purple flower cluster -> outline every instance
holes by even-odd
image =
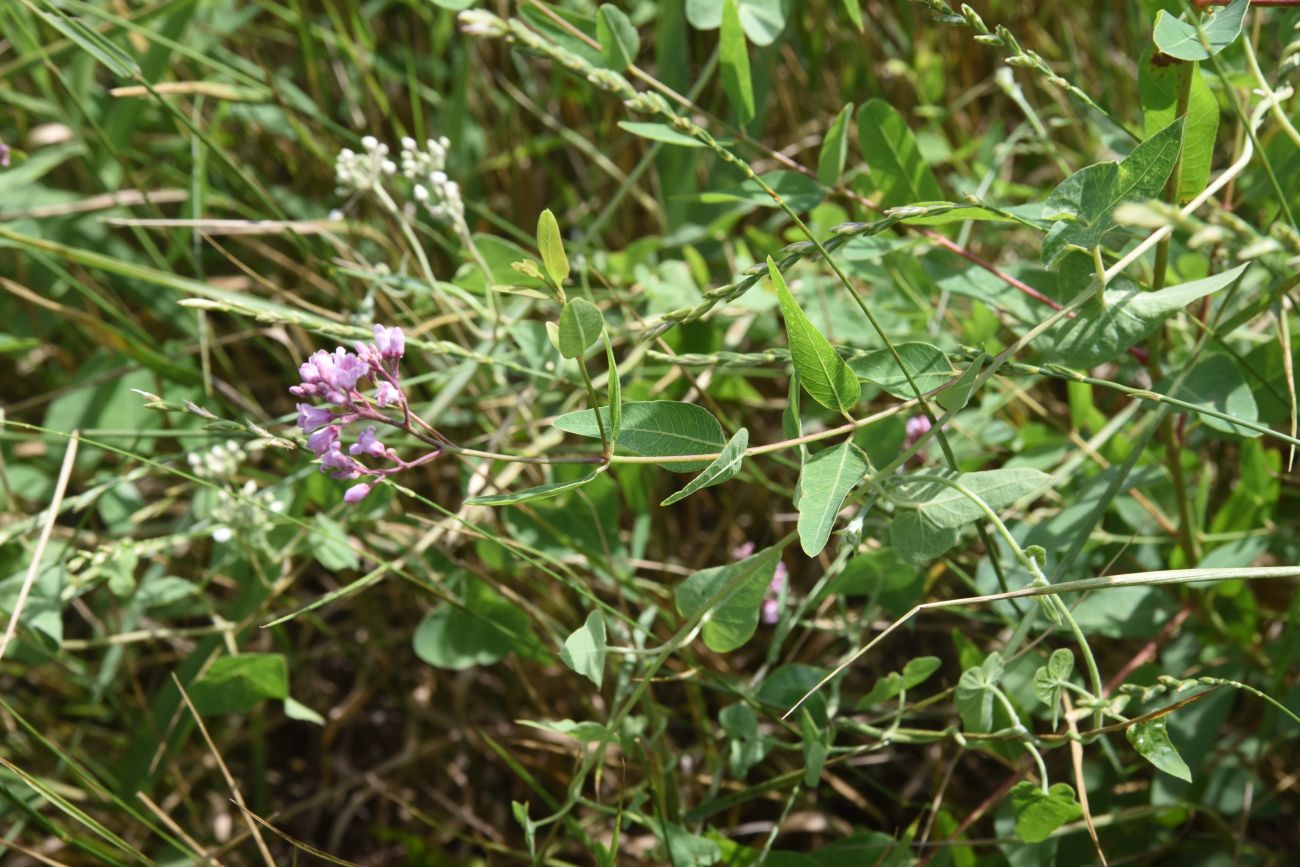
[[[288,390],[308,402],[299,403],[297,424],[308,437],[308,446],[320,460],[321,470],[338,479],[355,480],[365,476],[378,479],[438,457],[439,448],[410,463],[379,441],[375,424],[386,424],[428,440],[428,437],[411,430],[412,419],[400,381],[399,362],[405,351],[405,338],[400,328],[375,325],[373,342],[356,342],[354,352],[339,347],[332,353],[320,349],[299,367],[301,382]],[[357,503],[371,492],[373,481],[362,481],[345,491],[344,502]],[[360,428],[354,442],[345,446],[344,438],[350,426],[360,422],[373,422]],[[356,458],[365,457],[389,464],[381,467],[367,466]],[[399,410],[400,419],[384,413],[384,409]]]

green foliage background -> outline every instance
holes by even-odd
[[[1295,843],[1299,634],[1294,576],[1251,580],[1298,564],[1290,330],[1300,251],[1300,148],[1274,114],[1248,133],[1255,60],[1274,89],[1295,80],[1299,11],[1254,7],[1239,38],[1197,68],[1186,121],[1176,121],[1178,76],[1151,58],[1157,14],[1178,4],[980,3],[977,19],[940,3],[779,0],[486,4],[556,47],[664,97],[689,123],[671,128],[538,49],[459,33],[453,3],[343,0],[14,0],[0,5],[0,140],[12,150],[0,177],[1,611],[22,621],[0,664],[0,823],[5,863],[215,863],[961,865],[1128,863],[1286,863]],[[600,434],[576,356],[588,362],[601,404],[621,385],[623,448],[607,471],[446,455],[349,507],[301,446],[287,389],[309,352],[364,336],[375,321],[408,329],[406,373],[416,409],[465,448],[519,456],[598,455]],[[335,189],[334,157],[362,138],[446,137],[473,244],[403,201],[395,211]],[[920,612],[787,716],[830,671],[916,605],[1030,586],[1042,556],[1051,583],[1200,566],[1212,583],[1128,586],[1053,597],[1022,598]],[[1164,222],[1176,226],[1164,266],[1145,257],[984,381],[985,366]],[[931,401],[951,422],[897,471],[857,486],[905,450],[914,389],[949,388]],[[1250,146],[1256,157],[1210,205],[1176,218],[1147,198],[1187,201]],[[681,453],[653,423],[691,432],[724,456],[678,501],[705,462],[654,465]],[[777,191],[869,304],[878,332],[795,223],[751,177]],[[1089,704],[1092,684],[1062,602],[1094,655],[1110,701]],[[779,561],[790,575],[774,625],[758,617]],[[882,217],[880,209],[938,201],[964,205]],[[995,514],[954,490],[950,466]],[[721,159],[700,128],[742,161]],[[535,229],[548,209],[559,233]]]

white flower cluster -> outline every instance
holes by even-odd
[[[340,151],[335,164],[336,181],[340,195],[356,192],[368,192],[374,190],[381,182],[383,178],[397,174],[397,165],[389,156],[389,147],[372,136],[366,136],[362,138],[363,153],[356,153],[346,148]]]
[[[423,149],[413,138],[406,137],[401,140],[402,149],[400,158],[403,175],[414,182],[413,195],[416,201],[423,205],[434,219],[461,227],[464,219],[464,207],[458,184],[449,179],[445,171],[447,153],[450,143],[446,137],[427,140]]]
[[[214,540],[221,543],[230,541],[237,533],[262,536],[275,525],[270,514],[280,514],[288,505],[281,500],[273,489],[259,490],[256,481],[248,480],[239,487],[239,497],[229,489],[218,487],[209,490],[210,499],[207,503],[206,515],[213,523],[211,534]],[[259,440],[245,446],[234,440],[228,440],[204,451],[191,453],[186,458],[194,475],[204,479],[226,483],[231,482],[246,459],[260,452],[262,445]]]
[[[259,490],[255,481],[249,479],[240,488],[238,497],[225,490],[219,490],[211,508],[211,515],[214,525],[211,529],[212,538],[219,543],[229,542],[238,533],[248,536],[261,537],[271,530],[275,523],[271,515],[283,513],[288,504],[279,498],[275,490],[270,488]]]
[[[226,481],[233,477],[242,463],[251,453],[235,440],[228,440],[223,443],[219,443],[206,451],[192,452],[187,455],[187,461],[194,475],[202,478],[220,481]],[[252,451],[260,450],[255,446]]]

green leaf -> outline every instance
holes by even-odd
[[[917,141],[902,115],[887,102],[879,98],[872,98],[859,109],[857,117],[858,136],[862,152],[869,166],[871,179],[880,192],[879,204],[886,208],[926,201],[943,200],[944,196],[930,168],[923,158]]]
[[[558,348],[563,357],[571,359],[580,357],[600,338],[604,328],[603,317],[599,307],[583,298],[574,298],[567,302],[561,312],[558,329]]]
[[[802,550],[809,556],[816,556],[825,547],[846,496],[863,478],[869,469],[867,458],[857,446],[851,443],[843,443],[818,453],[805,463],[799,477],[799,496],[795,505],[799,514],[797,528]]]
[[[735,476],[740,470],[749,439],[748,429],[741,428],[729,441],[718,457],[705,468],[703,472],[684,487],[661,502],[661,506],[671,505],[702,489],[727,481]]]
[[[539,215],[537,230],[537,242],[546,272],[557,286],[562,286],[569,276],[570,268],[557,220],[551,210],[547,209]]]
[[[788,0],[737,0],[741,24],[750,41],[759,46],[770,45],[784,28],[787,12]],[[686,0],[685,8],[686,16],[692,27],[698,30],[716,30],[721,24],[723,12],[723,0]]]
[[[701,148],[706,147],[704,143],[689,135],[678,131],[666,123],[619,121],[617,126],[634,135],[654,141],[685,147]]]
[[[976,380],[979,375],[988,356],[983,354],[971,362],[953,386],[937,395],[936,400],[945,411],[956,411],[965,407],[971,398]]]
[[[1072,247],[1090,250],[1100,244],[1105,234],[1115,226],[1113,211],[1120,203],[1157,198],[1160,194],[1180,154],[1184,121],[1180,118],[1135,147],[1123,161],[1094,164],[1084,168],[1062,181],[1049,196],[1043,208],[1043,218],[1056,221],[1043,241],[1043,260],[1052,266]]]
[[[798,306],[773,260],[768,256],[768,270],[776,289],[788,336],[792,360],[804,387],[817,402],[829,409],[846,413],[856,405],[861,395],[861,387],[854,373]]]
[[[1032,467],[1015,467],[968,473],[957,475],[947,471],[935,471],[925,474],[915,474],[900,480],[896,484],[894,499],[901,504],[917,509],[937,527],[955,529],[985,517],[983,510],[965,493],[942,483],[928,480],[937,477],[953,479],[981,500],[992,510],[996,511],[1040,490],[1050,483],[1052,477]]]
[[[819,156],[817,174],[822,184],[831,188],[837,183],[845,168],[848,150],[848,129],[852,114],[853,104],[849,103],[844,106],[831,125],[823,141]]]
[[[264,700],[283,700],[289,696],[288,669],[285,657],[280,654],[247,653],[219,658],[198,680],[189,685],[187,691],[197,711],[202,715],[248,712]]]
[[[1187,109],[1178,193],[1179,200],[1185,202],[1199,194],[1208,183],[1220,114],[1218,102],[1206,83],[1200,68],[1193,68]],[[1161,58],[1158,62],[1149,48],[1139,62],[1139,92],[1143,110],[1145,135],[1150,136],[1176,119],[1176,106],[1182,72],[1186,62]]]
[[[621,71],[634,64],[639,50],[639,37],[636,28],[626,14],[616,6],[607,3],[600,6],[597,15],[597,39],[601,47],[601,54],[608,68]]]
[[[1245,422],[1259,422],[1258,408],[1253,394],[1231,356],[1223,353],[1213,353],[1205,356],[1194,365],[1177,390],[1171,396],[1230,415]],[[1259,437],[1260,431],[1245,428],[1211,416],[1201,416],[1200,420],[1208,427],[1225,433],[1246,437]]]
[[[1157,13],[1153,36],[1156,46],[1167,55],[1186,61],[1201,61],[1217,54],[1234,42],[1241,33],[1245,14],[1249,6],[1249,0],[1235,0],[1225,7],[1206,14],[1197,25],[1186,23],[1162,10]]]
[[[1074,655],[1069,649],[1059,648],[1052,653],[1047,665],[1040,667],[1035,673],[1033,679],[1033,689],[1035,696],[1052,710],[1053,728],[1058,723],[1062,691],[1068,686],[1074,663]]]
[[[863,31],[864,27],[860,6],[860,0],[843,0],[843,4],[848,15],[853,24],[859,31]]]
[[[956,372],[949,361],[947,355],[935,346],[920,342],[896,343],[895,348],[904,366],[923,394],[952,380]],[[896,398],[911,399],[917,396],[903,371],[889,350],[877,350],[854,360],[851,366],[856,376],[874,383]]]
[[[1104,302],[1094,298],[1080,307],[1075,318],[1065,321],[1055,331],[1055,356],[1063,363],[1073,367],[1088,368],[1114,359],[1155,331],[1165,320],[1195,300],[1229,286],[1239,278],[1249,265],[1243,265],[1229,271],[1152,292],[1143,290],[1127,278],[1117,277],[1104,294]],[[1084,273],[1092,268],[1086,256],[1077,253],[1063,262],[1062,275],[1073,266]]]
[[[462,670],[476,666],[494,664],[513,652],[530,653],[536,645],[524,611],[502,598],[485,583],[477,578],[467,578],[463,605],[442,605],[425,617],[414,633],[413,644],[416,655],[430,665],[443,669]]]
[[[342,526],[323,514],[317,514],[313,520],[315,531],[312,536],[313,543],[310,549],[318,562],[327,569],[333,571],[358,568],[360,563],[358,555],[349,541],[346,532]]]
[[[573,670],[591,680],[599,690],[603,684],[603,671],[607,655],[606,625],[600,611],[593,611],[588,617],[584,625],[567,637],[561,655],[562,661]]]
[[[1188,782],[1192,782],[1192,776],[1189,768],[1169,738],[1165,716],[1161,716],[1149,721],[1134,724],[1125,730],[1126,737],[1137,752],[1158,769],[1177,778]]]
[[[322,715],[313,709],[297,701],[291,697],[287,697],[282,701],[285,714],[288,718],[300,721],[307,722],[323,727],[327,722]]]
[[[822,729],[818,727],[808,707],[802,707],[800,713],[801,733],[805,765],[804,770],[804,785],[813,789],[819,784],[823,767],[830,751],[830,739],[832,731],[829,727]]]
[[[971,731],[984,732],[992,730],[994,718],[995,689],[1002,676],[1005,667],[999,653],[993,652],[980,665],[968,669],[961,674],[955,695],[955,704],[962,719],[964,728]]]
[[[955,529],[938,527],[922,514],[913,510],[904,510],[895,514],[890,524],[890,543],[897,554],[908,563],[922,565],[942,555],[956,544],[959,535]]]
[[[1065,783],[1054,783],[1047,792],[1043,792],[1040,786],[1028,781],[1021,781],[1011,790],[1011,801],[1015,817],[1015,833],[1024,843],[1038,843],[1047,839],[1059,827],[1080,817],[1082,812],[1072,787]]]
[[[761,175],[762,180],[791,208],[798,213],[808,211],[820,204],[825,197],[825,190],[817,180],[797,172],[781,170]],[[763,207],[778,208],[779,204],[753,179],[744,182],[738,186],[727,190],[711,191],[700,194],[699,200],[705,203],[743,202]]]
[[[618,440],[622,427],[623,404],[622,399],[621,385],[617,363],[613,352],[611,339],[606,331],[605,336],[605,345],[607,360],[607,390],[608,388],[611,425],[608,434],[612,441]]]
[[[563,492],[579,488],[594,480],[599,474],[599,470],[593,470],[587,474],[572,480],[545,484],[517,491],[469,498],[464,501],[465,505],[493,507],[511,505],[553,497]]]
[[[623,403],[623,424],[616,441],[618,446],[633,454],[650,457],[662,457],[713,453],[721,451],[725,441],[721,425],[709,411],[697,405],[673,401],[643,401]],[[600,438],[594,409],[566,413],[556,418],[553,423],[559,430],[590,438]],[[677,472],[697,472],[712,464],[711,460],[662,464],[667,469]],[[607,430],[612,429],[608,407],[600,407],[599,412]]]
[[[749,705],[742,702],[723,707],[718,716],[719,724],[729,739],[728,764],[731,775],[738,779],[743,779],[752,767],[758,764],[768,753],[774,740],[761,734],[759,730],[757,717]]]
[[[705,618],[701,633],[704,644],[716,652],[725,653],[743,646],[755,633],[759,620],[761,604],[781,556],[781,547],[773,546],[737,562],[696,572],[679,584],[675,592],[676,607],[683,618],[690,619],[703,614]]]
[[[906,663],[902,673],[892,672],[876,681],[871,691],[856,703],[856,710],[864,710],[898,696],[902,691],[911,689],[929,679],[941,666],[941,661],[938,657],[925,656],[915,658]]]
[[[748,123],[755,115],[755,104],[749,64],[748,49],[736,0],[724,0],[722,13],[720,35],[721,75],[724,88],[742,123]]]

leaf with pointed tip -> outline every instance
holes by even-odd
[[[908,380],[908,373],[922,394],[950,381],[956,373],[944,352],[933,345],[921,342],[906,342],[895,345],[895,349],[904,366],[900,368],[892,353],[884,349],[874,351],[854,360],[851,367],[856,376],[874,383],[893,396],[903,399],[911,399],[918,396]]]
[[[1162,716],[1154,719],[1132,725],[1125,730],[1126,737],[1139,754],[1158,769],[1186,782],[1192,782],[1191,771],[1169,738],[1166,718]]]
[[[747,446],[749,437],[747,429],[741,428],[730,440],[717,458],[683,488],[661,502],[661,506],[671,505],[702,489],[725,482],[734,477],[740,470]]]
[[[828,341],[815,327],[799,307],[772,259],[768,257],[767,263],[770,275],[777,291],[779,303],[785,323],[793,362],[805,389],[818,403],[831,410],[847,412],[856,405],[861,395],[861,386],[853,372]]]
[[[680,132],[667,124],[651,122],[618,121],[618,126],[627,132],[640,137],[657,142],[685,147],[698,148],[707,147],[704,143],[685,133]]]
[[[1224,353],[1214,353],[1202,357],[1188,373],[1172,397],[1209,408],[1247,422],[1257,422],[1259,418],[1258,406],[1251,390],[1231,356]],[[1200,417],[1206,426],[1225,433],[1246,437],[1259,437],[1261,433],[1209,415]]]
[[[916,139],[902,115],[887,102],[879,98],[872,98],[859,109],[857,119],[859,142],[870,171],[870,177],[880,191],[879,204],[883,207],[894,207],[926,201],[942,201],[944,197],[931,169],[923,158]]]
[[[572,359],[582,356],[600,337],[604,327],[603,317],[599,307],[583,298],[573,298],[567,302],[561,312],[558,331],[558,347],[563,357]]]
[[[848,103],[843,108],[831,125],[823,141],[819,155],[817,175],[823,185],[830,187],[836,184],[844,170],[847,158],[848,128],[852,113],[853,103]]]
[[[988,356],[981,353],[966,369],[958,378],[954,385],[936,396],[936,400],[943,409],[949,411],[956,411],[965,407],[971,398],[975,385],[975,381],[978,377]]]
[[[597,469],[577,479],[561,482],[549,483],[517,491],[469,498],[464,501],[464,505],[483,506],[505,506],[552,497],[564,492],[581,487],[594,480],[599,473]]]
[[[736,0],[723,0],[722,16],[720,26],[720,41],[721,75],[725,92],[736,111],[742,123],[748,123],[755,115],[755,103],[749,63],[748,48]]]
[[[537,230],[537,241],[545,270],[555,284],[562,286],[569,276],[570,268],[557,220],[551,210],[547,209],[539,215]]]
[[[937,470],[926,474],[916,474],[897,481],[894,499],[901,504],[918,510],[937,527],[955,529],[984,518],[986,514],[975,501],[965,493],[933,479],[937,477],[955,480],[991,509],[996,511],[1040,490],[1052,481],[1050,476],[1032,467],[1015,467],[959,474]]]
[[[1173,57],[1187,61],[1205,60],[1223,50],[1234,42],[1241,33],[1245,14],[1249,6],[1249,0],[1234,0],[1228,6],[1208,13],[1209,17],[1202,19],[1199,25],[1186,23],[1162,10],[1158,11],[1153,34],[1154,42],[1161,51]]]
[[[797,528],[802,549],[809,556],[816,556],[826,545],[838,514],[848,493],[861,481],[869,469],[868,461],[862,450],[852,443],[844,443],[818,453],[805,463],[799,478],[799,497],[795,505],[799,514]]]
[[[661,457],[717,453],[724,447],[725,439],[721,425],[709,411],[697,405],[674,401],[623,402],[622,427],[616,440],[618,446],[633,454],[650,457]],[[553,424],[562,431],[592,438],[599,438],[600,430],[596,421],[596,411],[589,409],[565,414],[556,418]],[[677,472],[697,472],[709,466],[711,460],[664,463],[666,469]],[[606,430],[611,430],[609,407],[601,407],[599,411]]]
[[[1190,73],[1191,79],[1179,179],[1178,198],[1184,202],[1193,198],[1204,189],[1209,179],[1216,135],[1220,117],[1218,101],[1210,89],[1201,70],[1194,67]],[[1148,49],[1139,61],[1139,93],[1142,104],[1145,134],[1149,136],[1166,126],[1175,119],[1181,77],[1186,62],[1154,62],[1152,50]]]
[[[1044,239],[1042,248],[1043,260],[1052,266],[1072,247],[1090,250],[1100,244],[1106,233],[1116,225],[1112,214],[1119,204],[1156,198],[1160,195],[1181,151],[1184,119],[1179,118],[1140,144],[1122,161],[1100,163],[1085,167],[1061,182],[1049,196],[1043,208],[1043,218],[1056,221]]]
[[[588,617],[585,624],[567,637],[560,657],[568,667],[592,681],[598,689],[603,685],[603,671],[607,655],[607,645],[606,628],[603,617],[599,611],[593,611]]]
[[[1056,343],[1054,353],[1061,362],[1072,367],[1088,368],[1114,359],[1151,334],[1167,319],[1194,301],[1229,286],[1238,279],[1247,268],[1248,264],[1209,277],[1154,291],[1145,291],[1125,277],[1116,277],[1104,294],[1104,303],[1095,297],[1080,307],[1075,318],[1064,321],[1055,331]],[[1063,275],[1072,263],[1077,263],[1080,269],[1090,270],[1082,254],[1074,254],[1062,266]]]
[[[781,547],[773,546],[737,562],[696,572],[679,584],[675,593],[676,606],[681,616],[689,619],[701,614],[705,616],[701,636],[707,647],[723,654],[743,646],[757,630],[762,602],[780,560]]]
[[[601,47],[601,54],[606,66],[611,69],[622,71],[634,63],[638,53],[639,39],[636,28],[626,14],[616,6],[607,3],[600,6],[597,15],[597,40]]]
[[[1040,786],[1028,781],[1022,781],[1011,790],[1011,801],[1015,817],[1015,833],[1025,843],[1039,843],[1047,839],[1057,828],[1082,816],[1082,811],[1072,787],[1065,783],[1052,784],[1047,792],[1043,792]]]

